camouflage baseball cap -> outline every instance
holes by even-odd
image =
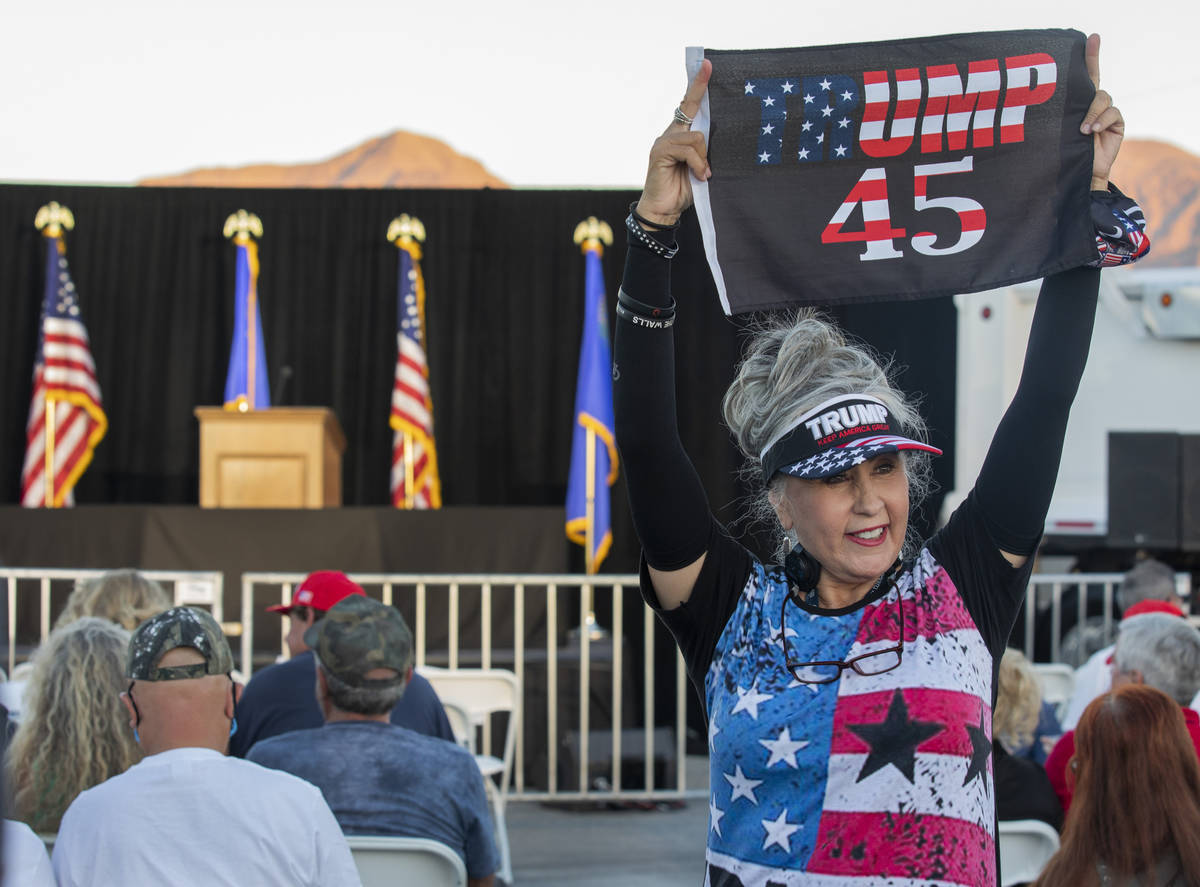
[[[352,687],[386,687],[404,683],[412,659],[413,637],[401,614],[397,609],[365,596],[354,595],[341,600],[304,633],[304,641],[314,652],[320,662],[329,673]],[[381,679],[367,679],[366,674],[376,668],[394,669],[397,677]]]
[[[149,681],[175,680],[229,674],[234,668],[231,650],[220,626],[207,611],[189,607],[175,607],[153,617],[140,625],[131,637],[127,659],[127,676],[131,679]],[[178,647],[191,647],[204,656],[205,662],[169,667],[158,667],[158,663],[167,652]]]

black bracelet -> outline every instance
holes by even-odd
[[[646,318],[659,319],[673,318],[676,312],[676,301],[672,298],[669,305],[665,307],[656,307],[639,301],[630,296],[623,288],[619,288],[617,297],[619,305],[623,306],[631,312]]]
[[[678,252],[678,244],[673,242],[670,246],[663,244],[649,234],[636,222],[631,214],[626,220],[626,228],[629,235],[629,245],[644,249],[661,258],[670,259]]]
[[[678,220],[672,224],[663,224],[650,221],[638,213],[636,208],[639,202],[636,199],[630,206],[630,214],[634,220],[644,227],[659,231],[673,231],[678,229],[680,224]]]
[[[665,330],[673,326],[675,319],[674,315],[657,319],[644,317],[631,311],[618,301],[616,308],[616,314],[618,318],[622,318],[637,326],[649,329],[660,330]]]

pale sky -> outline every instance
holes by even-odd
[[[1200,93],[1194,0],[1124,3],[1107,0],[1015,0],[983,4],[965,0],[870,0],[834,2],[803,0],[572,3],[559,0],[516,0],[510,3],[350,0],[335,3],[198,0],[55,0],[48,2],[6,2],[0,21],[0,82],[5,86],[0,134],[0,181],[121,183],[202,166],[318,161],[395,128],[437,137],[517,187],[635,187],[641,183],[649,144],[667,123],[685,87],[685,46],[735,49],[843,43],[983,30],[1059,27],[1102,33],[1101,81],[1123,111],[1130,137],[1163,139],[1200,155],[1200,115],[1189,97]]]

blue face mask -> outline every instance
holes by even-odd
[[[229,736],[231,737],[237,733],[238,727],[236,716],[232,718],[230,729],[229,732]],[[135,733],[136,736],[136,730]]]
[[[138,726],[140,723],[140,710],[138,709],[136,701],[133,696],[133,690],[135,682],[131,680],[129,686],[126,691],[126,695],[133,709],[135,716],[135,720],[132,727],[135,743],[140,744],[140,737],[138,731]]]

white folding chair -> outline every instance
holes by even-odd
[[[451,728],[455,742],[475,755],[475,731],[467,711],[457,704],[443,699],[441,701]]]
[[[1031,883],[1037,879],[1045,865],[1059,848],[1059,836],[1054,828],[1039,820],[1000,821],[998,837],[1000,863],[1001,887],[1012,887],[1019,884]]]
[[[421,673],[431,684],[451,718],[451,708],[455,707],[465,712],[470,722],[468,748],[476,750],[475,735],[497,713],[508,713],[502,759],[486,754],[474,754],[491,799],[496,838],[501,857],[500,877],[508,884],[513,882],[511,857],[505,819],[505,806],[510,783],[517,732],[520,721],[521,695],[519,680],[512,671],[501,669],[450,669],[422,668]],[[498,784],[493,783],[493,777],[498,777]]]
[[[421,887],[467,887],[467,874],[463,860],[455,851],[440,842],[425,838],[380,836],[347,836],[347,840],[364,887],[392,887],[399,884],[421,885]]]
[[[1074,692],[1075,672],[1071,666],[1061,663],[1032,663],[1032,668],[1037,676],[1041,687],[1043,700],[1053,705],[1060,720],[1065,716],[1066,710]]]

